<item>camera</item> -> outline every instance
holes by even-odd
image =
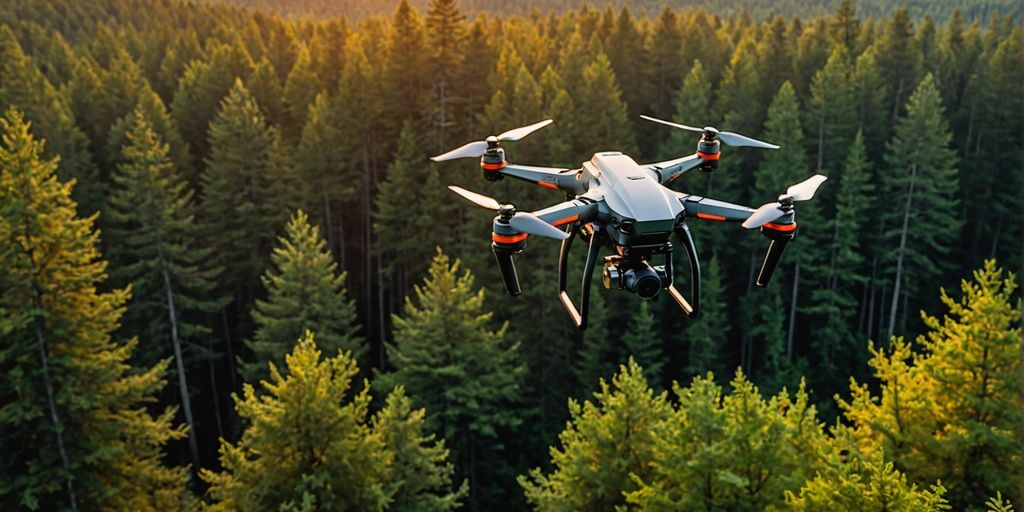
[[[631,292],[644,299],[651,299],[658,295],[668,277],[664,266],[652,266],[645,260],[641,260],[637,263],[631,263],[624,258],[617,256],[610,256],[605,258],[605,264],[603,274],[603,283],[606,288],[624,289]]]

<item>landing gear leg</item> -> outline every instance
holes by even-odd
[[[597,232],[591,232],[587,259],[585,264],[581,286],[580,309],[574,305],[566,290],[567,282],[568,255],[573,241],[576,236],[577,229],[572,229],[569,238],[563,240],[559,257],[558,280],[558,286],[559,298],[573,322],[579,331],[586,331],[589,311],[589,301],[592,278],[600,247],[599,236]]]

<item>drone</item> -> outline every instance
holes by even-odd
[[[578,330],[586,330],[592,278],[602,247],[612,252],[603,258],[603,283],[606,288],[629,291],[643,299],[653,299],[664,289],[687,317],[695,317],[699,312],[701,272],[696,248],[686,221],[739,222],[745,229],[758,229],[770,242],[755,283],[759,288],[768,285],[786,246],[797,234],[794,203],[811,199],[826,177],[820,173],[788,188],[777,200],[754,208],[676,191],[667,186],[694,169],[713,173],[721,155],[721,145],[773,149],[779,146],[710,126],[698,128],[641,115],[642,119],[701,134],[695,154],[651,164],[638,164],[631,157],[616,151],[597,152],[577,169],[569,169],[520,165],[507,162],[501,143],[518,141],[554,122],[550,119],[475,141],[432,158],[436,162],[467,158],[480,158],[482,174],[491,183],[510,177],[566,194],[563,202],[534,212],[518,211],[514,206],[454,185],[447,187],[474,204],[498,212],[493,221],[491,249],[495,257],[505,289],[513,297],[522,293],[513,256],[522,252],[530,235],[561,240],[558,264],[558,297]],[[576,236],[588,244],[578,307],[567,293],[568,255]],[[673,284],[673,233],[686,252],[690,269],[690,295],[687,299]]]

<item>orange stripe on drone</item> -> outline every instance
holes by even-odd
[[[499,163],[493,163],[481,162],[481,167],[485,170],[499,170],[507,166],[507,161],[503,161]]]
[[[519,242],[526,239],[529,235],[525,233],[514,235],[503,235],[495,233],[492,233],[492,240],[497,243],[510,244]]]
[[[789,232],[794,231],[797,227],[797,223],[794,222],[787,224],[767,223],[763,225],[764,227],[778,231]]]
[[[706,220],[725,221],[726,217],[722,216],[704,213],[697,213],[695,217]]]
[[[558,220],[552,223],[553,226],[560,226],[572,222],[579,220],[580,216],[579,213],[575,215]]]
[[[552,189],[558,189],[557,185],[550,183],[541,181],[536,183],[541,187]]]
[[[697,150],[697,156],[704,160],[718,160],[722,154],[719,153],[705,153]]]

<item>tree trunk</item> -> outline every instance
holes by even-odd
[[[211,385],[211,392],[214,406],[215,420],[217,424],[218,437],[222,438],[224,437],[223,424],[219,402],[219,389],[217,384],[215,367],[212,357],[207,359]]]
[[[786,353],[787,357],[787,361],[792,361],[793,343],[795,325],[795,321],[798,299],[798,294],[800,275],[800,258],[798,257],[795,264],[790,310],[789,314],[787,340],[787,348]]]
[[[901,231],[900,244],[897,254],[897,264],[889,320],[888,338],[892,337],[894,333],[898,306],[901,287],[902,273],[905,254],[911,208],[916,176],[917,165],[916,162],[911,165],[911,177],[908,189]]]
[[[233,391],[237,389],[236,373],[235,368],[235,363],[230,333],[230,329],[226,312],[227,305],[221,309],[221,314],[225,337],[226,356],[229,370],[230,387],[229,391]]]
[[[78,511],[76,494],[74,489],[73,478],[63,436],[63,426],[57,411],[52,381],[49,370],[48,359],[43,331],[42,320],[37,314],[34,319],[37,343],[43,375],[44,383],[47,394],[48,409],[57,439],[57,443],[62,465],[65,472],[65,481],[71,509],[74,512]],[[36,287],[34,300],[37,311],[41,311],[41,299],[39,291]]]
[[[201,466],[197,440],[190,399],[179,334],[176,308],[170,279],[165,263],[161,257],[161,269],[165,290],[165,299],[168,310],[171,334],[171,339],[174,352],[176,369],[178,376],[178,385],[182,405],[182,409],[188,429],[188,435],[189,449],[193,464],[193,471],[196,475]]]
[[[385,345],[384,345],[386,326],[386,316],[385,312],[386,308],[384,300],[384,290],[382,256],[379,252],[377,255],[377,290],[379,326],[378,338],[382,341],[379,344],[379,368],[382,372],[385,368]]]

